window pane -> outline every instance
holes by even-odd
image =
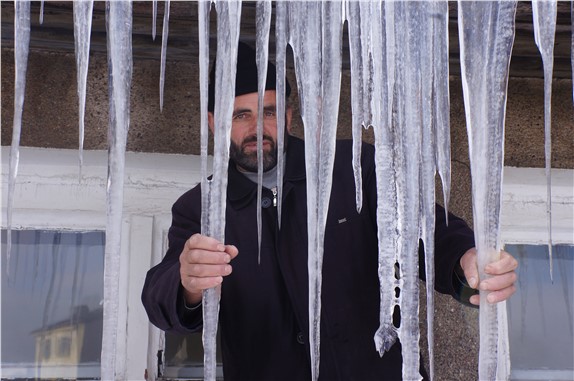
[[[551,283],[547,245],[506,245],[505,250],[514,255],[519,261],[517,289],[516,293],[508,302],[510,347],[513,380],[531,380],[535,379],[558,380],[574,380],[574,329],[573,325],[574,305],[573,301],[574,283],[574,246],[558,245],[553,247],[553,281]]]
[[[166,345],[165,346],[165,366],[164,377],[171,379],[175,378],[179,378],[203,380],[203,349],[201,332],[188,335],[181,335],[169,333],[165,334]],[[223,379],[222,364],[220,345],[219,333],[218,331],[217,342],[217,350],[216,354],[217,368],[216,372],[218,379]]]
[[[74,232],[27,230],[12,230],[12,250],[9,264],[6,253],[6,231],[2,230],[2,253],[1,296],[2,330],[1,343],[2,378],[95,378],[100,376],[100,359],[102,332],[103,269],[105,237],[103,232]]]

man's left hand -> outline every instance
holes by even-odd
[[[518,266],[517,260],[507,252],[502,250],[500,254],[500,259],[487,265],[483,271],[491,277],[483,280],[479,279],[479,275],[477,263],[477,252],[476,248],[472,248],[463,255],[460,260],[460,264],[464,272],[464,274],[470,287],[484,291],[489,291],[487,298],[488,303],[497,303],[506,300],[514,293],[516,289],[514,284],[517,280],[517,276],[515,271]],[[470,304],[479,305],[480,301],[479,295],[473,295],[470,299]]]

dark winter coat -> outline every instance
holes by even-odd
[[[284,181],[281,230],[277,223],[277,208],[272,205],[273,193],[265,188],[263,193],[261,261],[258,265],[256,215],[257,187],[230,164],[226,224],[226,244],[234,244],[240,253],[232,262],[233,272],[223,280],[220,316],[224,375],[225,380],[310,380],[310,365],[308,329],[307,229],[304,142],[290,136]],[[401,378],[402,361],[400,343],[395,344],[382,358],[376,353],[373,337],[379,325],[379,293],[376,218],[376,182],[372,146],[363,145],[362,162],[364,202],[361,214],[357,213],[355,203],[355,186],[351,162],[351,142],[340,141],[337,146],[329,213],[326,225],[322,290],[320,380],[397,380]],[[191,313],[183,309],[179,270],[179,256],[185,242],[192,234],[200,232],[200,186],[183,195],[172,207],[173,221],[169,233],[169,249],[163,261],[148,272],[142,296],[143,302],[152,323],[165,331],[192,332],[201,328],[201,308]],[[436,216],[436,290],[455,296],[460,285],[453,281],[454,269],[460,257],[474,245],[473,233],[461,219],[450,214],[448,228],[445,223],[444,210],[437,205]],[[420,255],[419,267],[424,270],[424,258]]]

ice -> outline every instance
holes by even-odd
[[[155,41],[156,34],[157,14],[157,0],[152,0],[152,40]]]
[[[232,116],[233,112],[237,55],[237,49],[239,38],[241,11],[241,1],[221,1],[216,3],[217,19],[217,59],[215,89],[213,175],[209,191],[209,231],[204,233],[222,242],[225,242],[225,218],[227,187],[227,175],[229,155],[229,146]],[[216,343],[221,285],[204,291],[203,296],[203,335],[204,357],[204,380],[216,380]],[[208,13],[201,10],[202,14]]]
[[[442,182],[444,208],[448,224],[448,206],[450,197],[451,175],[450,134],[450,105],[449,82],[449,70],[448,5],[447,1],[438,0],[431,3],[433,10],[432,19],[433,25],[432,54],[433,79],[432,83],[433,87],[433,97],[432,122],[435,136],[436,166]]]
[[[44,0],[41,0],[40,12],[39,17],[39,23],[42,24],[43,24],[44,7]]]
[[[6,254],[7,258],[6,263],[6,270],[7,276],[10,276],[10,263],[12,240],[11,235],[15,185],[18,170],[19,158],[19,150],[23,109],[25,92],[27,63],[29,50],[30,34],[30,1],[16,1],[14,4],[15,9],[14,32],[14,61],[15,65],[14,94],[14,109],[13,128],[9,162],[9,171],[7,201],[7,215],[6,219],[7,235]]]
[[[463,91],[468,135],[472,182],[474,229],[478,258],[479,278],[483,280],[489,277],[484,271],[485,265],[499,258],[501,248],[499,230],[502,179],[504,151],[504,124],[510,56],[514,39],[514,25],[516,2],[512,1],[490,2],[478,2],[459,1],[459,32]],[[480,317],[479,379],[484,380],[505,380],[509,378],[510,364],[508,349],[508,334],[505,302],[492,305],[486,301],[488,292],[480,291]]]
[[[79,104],[79,182],[82,177],[83,157],[84,131],[86,91],[88,68],[89,62],[90,40],[92,22],[93,0],[78,0],[73,3],[75,48],[77,79],[78,88],[77,89]]]
[[[276,2],[276,9],[275,31],[276,35],[276,91],[277,133],[277,148],[278,152],[277,163],[277,200],[278,226],[281,227],[282,204],[283,186],[284,161],[285,119],[285,97],[286,59],[286,53],[288,33],[287,29],[288,27],[288,11],[286,2]]]
[[[338,2],[291,2],[289,6],[290,43],[293,49],[305,136],[308,242],[309,310],[309,333],[312,379],[317,380],[319,376],[320,350],[320,332],[322,268],[324,235],[332,181],[341,74],[341,52],[343,17],[343,4]]]
[[[551,103],[552,85],[553,57],[556,25],[557,9],[557,1],[553,0],[533,0],[532,4],[535,41],[543,59],[544,77],[544,105],[545,111],[544,115],[545,133],[545,172],[547,180],[547,213],[548,235],[548,248],[550,268],[550,277],[553,281],[552,240],[552,218],[551,175]]]
[[[269,33],[271,21],[271,2],[268,0],[262,0],[257,2],[256,7],[256,60],[258,76],[258,103],[257,136],[257,162],[258,166],[257,205],[257,213],[258,263],[261,263],[261,234],[262,222],[261,209],[263,170],[263,99],[265,90],[267,71]]]
[[[163,109],[164,89],[165,77],[166,54],[169,29],[169,22],[170,4],[170,0],[166,0],[165,3],[163,24],[162,39],[161,53],[160,74],[160,111],[164,110]]]
[[[119,299],[118,295],[121,246],[123,192],[126,142],[129,125],[129,106],[132,71],[132,3],[128,1],[115,1],[106,3],[106,20],[109,74],[109,98],[110,102],[109,119],[108,177],[107,190],[107,216],[104,273],[104,300],[101,369],[101,376],[102,380],[122,379],[122,374],[117,369],[122,365],[116,363],[116,353]]]

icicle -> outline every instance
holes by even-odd
[[[364,69],[364,62],[371,63],[371,41],[368,35],[364,36],[362,31],[366,31],[367,24],[372,26],[370,16],[373,16],[370,12],[371,2],[360,2],[350,1],[346,3],[347,8],[346,12],[349,32],[349,43],[351,74],[351,107],[352,111],[353,165],[356,193],[356,211],[360,213],[363,202],[362,183],[361,164],[362,126],[373,122],[364,118],[364,109],[369,106],[364,104],[365,98],[364,94],[368,88],[364,82],[371,80],[369,71]]]
[[[30,1],[15,1],[14,42],[14,60],[15,64],[14,97],[14,111],[12,140],[9,163],[10,166],[8,183],[7,206],[7,217],[6,222],[7,226],[6,263],[6,272],[9,277],[10,271],[10,263],[12,240],[12,218],[14,199],[15,184],[18,170],[19,158],[19,150],[23,110],[25,91],[27,63],[28,59],[30,36]]]
[[[464,100],[468,135],[472,182],[474,228],[478,259],[479,279],[484,280],[490,277],[483,271],[487,264],[498,259],[500,255],[500,240],[499,233],[501,193],[504,151],[504,124],[510,56],[514,39],[514,25],[516,2],[512,1],[488,2],[471,2],[459,0],[458,7],[462,78]],[[508,380],[510,372],[510,367],[506,310],[506,303],[491,304],[487,302],[488,292],[480,291],[480,318],[479,379],[484,380]]]
[[[284,2],[276,2],[276,19],[275,23],[276,43],[276,101],[277,123],[277,148],[278,152],[277,159],[277,196],[278,226],[281,227],[282,204],[283,187],[285,132],[285,117],[286,101],[285,99],[286,57],[288,25],[287,14],[287,4]]]
[[[542,57],[544,70],[544,85],[545,129],[545,171],[547,182],[547,213],[548,235],[548,249],[549,257],[550,277],[553,282],[552,233],[552,217],[551,176],[551,101],[552,85],[553,57],[556,25],[557,9],[557,1],[553,0],[533,0],[532,4],[535,41]]]
[[[263,101],[265,89],[267,73],[268,51],[269,34],[271,19],[271,2],[268,0],[259,0],[256,6],[256,60],[258,76],[258,108],[257,131],[257,157],[258,171],[257,202],[257,222],[258,244],[258,262],[260,265],[261,259],[261,227],[262,223],[261,208],[263,173],[263,105]]]
[[[152,0],[152,40],[155,41],[156,35],[157,14],[157,0]]]
[[[119,306],[119,276],[121,248],[122,215],[126,141],[129,127],[130,97],[130,91],[132,72],[132,1],[112,1],[106,3],[106,20],[109,74],[109,98],[110,102],[109,121],[107,204],[107,216],[104,269],[104,300],[101,369],[101,379],[106,380],[121,379],[123,376],[119,369],[123,364],[116,363],[117,329]]]
[[[39,20],[39,22],[42,26],[43,23],[44,9],[44,0],[41,0],[40,9]]]
[[[169,30],[169,22],[170,4],[170,0],[166,0],[165,3],[163,24],[162,41],[161,52],[160,75],[160,111],[164,110],[163,109],[164,90],[165,78],[166,55],[167,45]]]
[[[305,149],[307,181],[308,264],[309,284],[309,335],[311,355],[312,379],[317,380],[319,376],[319,365],[322,268],[324,233],[331,189],[340,88],[341,69],[342,3],[334,2],[294,2],[290,4],[290,42],[293,48],[305,135]]]
[[[448,13],[448,1],[444,0],[432,1],[433,12],[432,23],[433,21],[432,56],[433,75],[432,73],[433,98],[432,123],[436,139],[436,166],[442,182],[443,198],[446,221],[448,225],[448,216],[451,182],[450,126],[450,105],[449,82],[449,49],[448,26],[449,18]]]
[[[394,65],[395,55],[393,34],[394,30],[394,2],[373,3],[367,14],[371,15],[372,40],[373,72],[372,82],[380,84],[374,87],[373,96],[373,112],[375,144],[375,162],[377,194],[377,199],[386,201],[377,204],[378,254],[378,274],[380,286],[380,325],[374,336],[375,347],[381,356],[392,347],[397,338],[397,329],[393,324],[393,313],[398,300],[394,292],[400,284],[395,277],[398,250],[397,235],[398,229],[396,177],[395,172],[393,131],[391,123],[394,82]]]
[[[424,33],[422,26],[423,10],[426,5],[410,2],[395,3],[395,36],[397,49],[396,72],[397,105],[395,126],[397,149],[396,161],[398,212],[399,281],[400,287],[399,305],[401,313],[401,325],[398,331],[398,336],[402,345],[403,365],[403,379],[412,380],[422,379],[419,373],[419,343],[418,300],[419,296],[418,279],[418,242],[420,227],[420,181],[421,143],[420,139],[422,123],[421,115],[422,103],[421,95],[422,89],[421,60],[420,56],[422,48],[420,38]]]
[[[74,25],[75,51],[78,89],[77,89],[79,104],[79,182],[82,177],[83,159],[84,129],[85,112],[86,92],[87,77],[89,62],[90,39],[92,22],[93,0],[78,0],[73,3]]]
[[[221,1],[216,3],[217,19],[217,57],[215,90],[214,127],[214,148],[213,175],[210,189],[209,230],[208,235],[222,242],[225,240],[225,218],[227,187],[227,173],[229,157],[229,145],[235,93],[235,80],[241,13],[241,1]],[[203,333],[204,355],[204,380],[216,380],[216,336],[217,332],[221,286],[203,291]]]

